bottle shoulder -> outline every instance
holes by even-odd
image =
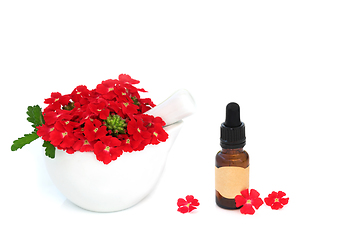
[[[231,151],[223,149],[217,153],[215,159],[216,159],[215,163],[216,167],[233,166],[241,167],[245,168],[249,166],[249,154],[244,150],[231,150]]]

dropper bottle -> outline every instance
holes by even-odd
[[[221,124],[220,130],[220,143],[222,150],[217,153],[215,161],[215,180],[216,202],[219,207],[227,209],[236,209],[241,207],[236,207],[235,196],[240,194],[241,191],[249,188],[249,154],[242,148],[246,145],[245,129],[245,125],[240,119],[240,108],[238,104],[233,101],[226,106],[226,118],[225,122]]]

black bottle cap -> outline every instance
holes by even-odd
[[[222,148],[231,149],[242,148],[244,147],[246,143],[245,130],[245,126],[243,122],[241,122],[240,117],[240,108],[238,104],[234,102],[230,102],[226,107],[226,118],[225,122],[221,124],[220,130],[220,144]]]

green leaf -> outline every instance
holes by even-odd
[[[15,150],[20,149],[27,144],[28,144],[35,140],[39,137],[35,131],[29,134],[25,134],[24,137],[22,137],[14,141],[13,140],[13,145],[11,146],[11,150],[13,151],[17,151]]]
[[[30,122],[33,123],[32,126],[33,127],[36,129],[37,126],[40,126],[44,124],[45,122],[43,117],[41,107],[40,109],[39,105],[34,105],[36,106],[29,106],[28,108],[27,115],[30,116],[26,119]]]
[[[41,146],[45,147],[45,155],[51,158],[55,158],[55,147],[49,142],[51,141],[44,141],[44,144]]]

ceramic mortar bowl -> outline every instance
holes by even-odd
[[[148,195],[155,186],[162,172],[169,152],[182,126],[183,122],[179,121],[164,128],[170,136],[166,142],[162,142],[157,145],[147,145],[144,150],[130,153],[124,153],[116,160],[106,165],[97,160],[93,152],[77,152],[70,154],[60,150],[56,150],[56,155],[55,159],[46,158],[45,160],[47,171],[53,182],[62,193],[69,200],[78,206],[84,209],[97,212],[112,212],[122,210],[131,207],[139,202]]]

